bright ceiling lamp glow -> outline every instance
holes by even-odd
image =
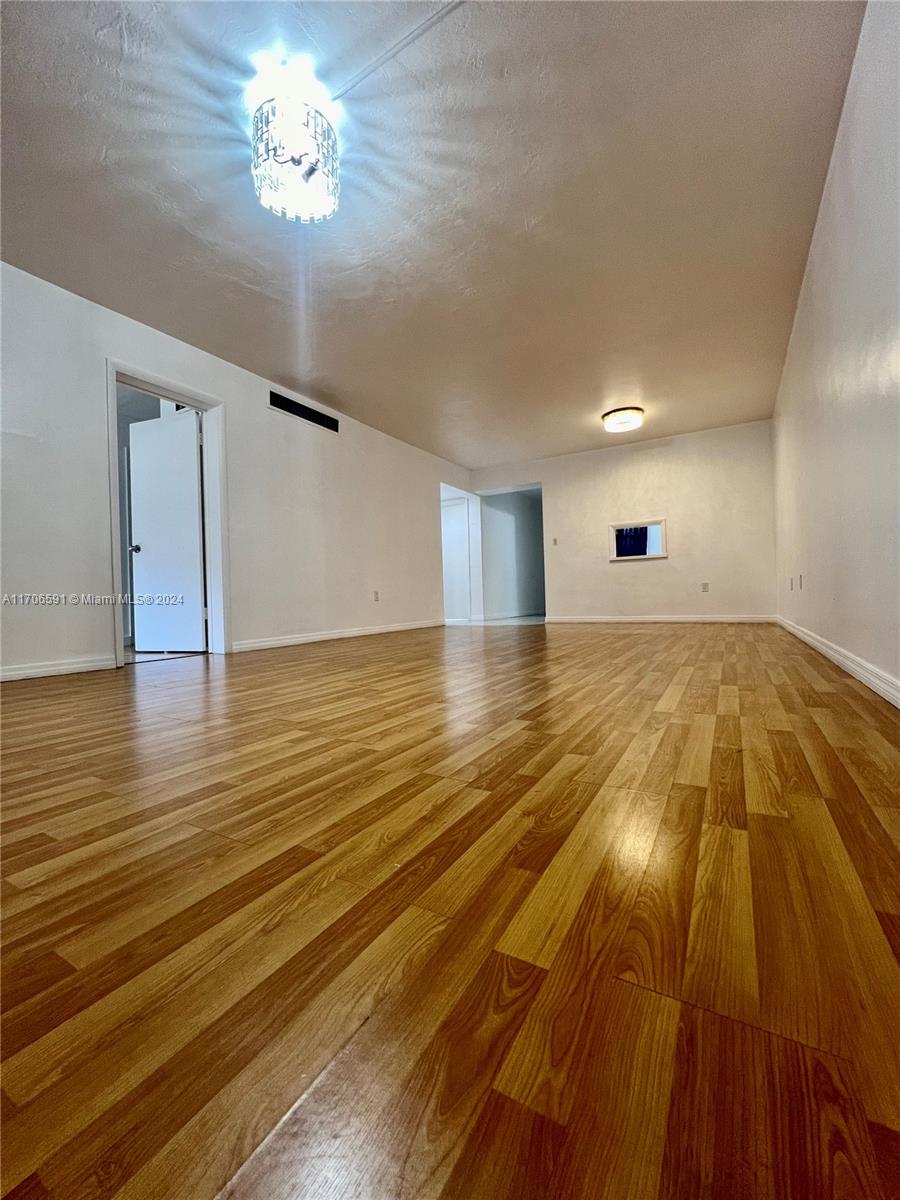
[[[252,151],[251,170],[257,195],[261,204],[276,214],[301,222],[320,221],[331,217],[339,205],[339,161],[336,131],[341,107],[332,100],[327,88],[316,78],[312,61],[307,55],[286,56],[281,50],[257,54],[252,60],[257,72],[245,90],[245,101],[252,121],[251,132]]]
[[[641,407],[632,406],[609,410],[602,415],[601,419],[604,429],[611,433],[619,433],[629,431],[640,427],[643,422],[644,411]]]

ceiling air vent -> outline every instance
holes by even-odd
[[[339,431],[339,423],[338,419],[330,415],[288,398],[274,391],[270,391],[269,407],[296,417],[336,433]]]

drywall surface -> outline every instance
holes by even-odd
[[[875,2],[867,9],[811,248],[777,401],[775,424],[778,612],[786,621],[893,678],[896,696],[900,697],[900,301],[900,5]]]
[[[337,435],[268,408],[269,382],[231,364],[4,264],[2,270],[3,328],[3,593],[108,593],[112,590],[107,414],[107,358],[140,378],[143,372],[219,400],[224,404],[230,562],[231,637],[236,648],[285,643],[319,635],[442,622],[440,481],[467,487],[469,472],[343,416]],[[112,665],[114,651],[113,617],[109,607],[3,607],[3,670],[8,674],[38,673]]]
[[[763,421],[649,442],[473,472],[473,489],[481,491],[536,482],[542,484],[547,616],[549,620],[750,617],[769,619],[774,612],[774,520],[771,421]],[[666,519],[669,557],[658,560],[609,562],[609,524]]]
[[[484,598],[484,615],[487,620],[544,613],[545,598],[541,495],[538,491],[519,491],[483,497],[481,505],[482,535],[482,559]]]
[[[261,208],[254,195],[242,92],[255,53],[283,41],[289,53],[308,52],[332,94],[436,9],[434,3],[8,3],[3,6],[3,255],[16,266],[301,392],[308,388],[359,420],[471,468],[611,445],[598,415],[639,395],[651,419],[630,441],[770,417],[804,264],[861,20],[856,3],[466,3],[401,51],[342,103],[340,208],[336,220],[304,230]]]

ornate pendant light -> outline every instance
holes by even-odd
[[[257,196],[263,206],[290,220],[317,222],[331,217],[337,209],[339,198],[339,157],[335,125],[339,108],[331,99],[325,86],[316,79],[311,60],[303,54],[288,58],[278,54],[262,54],[253,59],[258,73],[246,90],[247,106],[252,115],[252,151],[251,170]]]

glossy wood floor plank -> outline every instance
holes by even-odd
[[[858,1200],[885,1200],[863,1109],[847,1062],[692,1006],[684,1006],[679,1033],[659,1200],[753,1200],[762,1199],[819,1200],[824,1197]]]
[[[599,789],[535,888],[497,946],[502,952],[546,968],[551,965],[609,845],[610,840],[623,818],[623,798],[617,789]]]
[[[637,1200],[657,1194],[665,1142],[669,1095],[671,1090],[680,1008],[678,1002],[613,978],[597,996],[580,1049],[586,1061],[580,1076],[568,1137],[551,1182],[550,1194],[581,1200]]]
[[[896,1196],[900,1196],[900,1133],[869,1121],[868,1130],[874,1150],[877,1167],[886,1200],[892,1200]]]
[[[436,1194],[422,1193],[431,1200],[544,1200],[552,1194],[551,1182],[560,1159],[565,1136],[564,1128],[495,1091],[491,1093],[445,1186]]]
[[[657,834],[617,957],[616,973],[622,978],[668,996],[681,996],[706,793],[704,789],[675,784],[668,797]]]
[[[3,1192],[14,1199],[171,1200],[342,1198],[430,1200],[608,1197],[612,1200],[888,1200],[896,1181],[900,1120],[900,858],[900,713],[787,632],[765,624],[445,628],[3,685]]]
[[[593,1008],[601,1003],[606,982],[612,977],[621,943],[666,803],[662,797],[605,787],[600,797],[616,805],[608,811],[601,833],[603,850],[594,866],[592,880],[551,963],[548,975],[497,1078],[497,1089],[561,1123],[569,1122],[588,1052],[584,1043],[589,1038]]]
[[[443,1052],[441,1034],[461,1022],[468,1028],[486,1018],[483,1006],[495,1007],[497,987],[510,992],[509,1030],[501,1014],[497,1037],[508,1038],[524,1015],[522,1001],[539,984],[540,972],[531,966],[514,966],[511,977],[501,956],[486,966],[497,931],[534,886],[529,874],[506,868],[497,873],[448,925],[446,934],[423,970],[417,994],[402,993],[379,1009],[319,1078],[227,1188],[225,1196],[281,1200],[286,1197],[316,1198],[364,1192],[371,1187],[373,1194],[398,1194],[387,1181],[396,1175],[410,1144],[423,1134],[408,1112],[405,1127],[400,1121],[402,1106],[411,1102],[410,1091],[422,1096],[422,1104],[431,1104],[425,1085],[448,1086],[445,1075],[423,1070],[423,1056]],[[477,1108],[489,1085],[476,1072],[474,1080],[462,1081],[463,1123]],[[480,1051],[471,1051],[473,1067]],[[421,1171],[425,1178],[434,1167]]]
[[[749,840],[760,1001],[760,1024],[781,1035],[845,1057],[851,1054],[852,1027],[859,1018],[858,1004],[844,982],[826,912],[818,892],[820,884],[795,823],[783,818],[751,814],[749,818]]]
[[[895,1129],[900,1129],[900,1014],[895,1000],[900,991],[900,969],[846,848],[823,801],[797,802],[794,819],[828,933],[839,993],[860,1015],[851,1028],[851,1055],[857,1069],[860,1092],[869,1118]],[[874,1011],[883,1015],[878,1021],[870,1021],[867,1016]]]
[[[683,997],[693,1003],[747,1021],[758,1020],[759,1000],[748,837],[745,831],[718,824],[706,824],[701,834],[684,973]]]
[[[376,1011],[403,987],[405,980],[427,967],[441,943],[447,922],[412,905],[373,942],[280,1033],[245,1069],[211,1099],[118,1193],[119,1200],[152,1196],[159,1200],[177,1200],[186,1195],[196,1198],[217,1196],[297,1100],[297,1091],[311,1085]],[[252,1112],[247,1111],[246,1096],[255,1096]]]

